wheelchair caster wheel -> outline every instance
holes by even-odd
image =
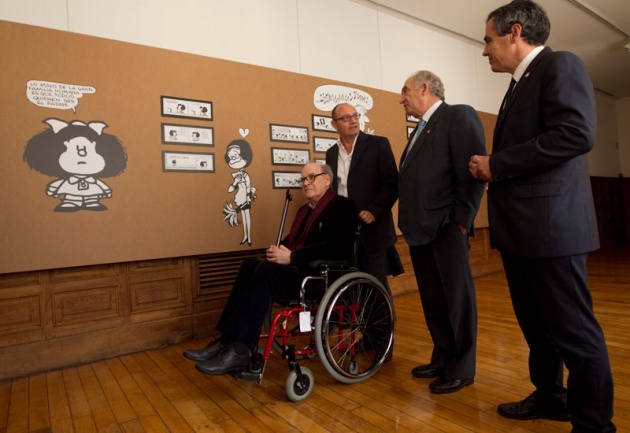
[[[348,366],[347,369],[348,373],[349,373],[352,375],[356,375],[359,371],[359,367],[357,362],[355,361],[351,361]]]
[[[311,370],[305,367],[300,368],[302,374],[300,375],[294,370],[291,371],[288,376],[285,383],[285,389],[287,396],[290,400],[295,402],[304,400],[309,396],[313,388],[314,382],[314,378]]]

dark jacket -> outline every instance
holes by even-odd
[[[532,62],[512,92],[498,118],[495,129],[490,167],[495,181],[489,185],[488,196],[491,244],[502,252],[523,257],[555,257],[586,253],[600,247],[590,182],[587,153],[594,146],[596,125],[595,101],[592,83],[581,60],[571,53],[553,51],[546,47]]]
[[[395,159],[389,141],[385,137],[370,135],[360,132],[353,151],[348,178],[348,195],[355,203],[358,211],[367,210],[375,216],[375,222],[371,224],[363,224],[361,230],[361,244],[369,253],[384,250],[394,245],[397,240],[391,209],[398,197],[398,172]],[[338,179],[337,173],[338,165],[339,147],[335,145],[326,151],[326,163],[332,168],[334,176],[332,184],[336,192]]]

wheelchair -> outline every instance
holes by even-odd
[[[383,364],[392,348],[394,325],[394,308],[389,292],[374,276],[360,271],[351,264],[335,262],[321,262],[316,264],[318,271],[315,275],[308,276],[301,282],[300,299],[279,301],[274,305],[260,338],[264,345],[257,350],[252,357],[249,369],[238,373],[236,377],[261,382],[267,361],[274,351],[280,354],[288,363],[289,371],[285,384],[286,395],[290,401],[300,401],[309,397],[314,385],[314,377],[311,369],[300,365],[300,361],[319,357],[326,371],[336,380],[345,384],[357,383],[372,377]]]

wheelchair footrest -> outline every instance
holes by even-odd
[[[243,370],[232,373],[233,377],[250,381],[254,381],[260,383],[262,380],[262,371]]]

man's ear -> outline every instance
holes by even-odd
[[[521,37],[522,30],[522,26],[520,23],[516,23],[512,25],[512,26],[510,34],[510,42],[515,43],[517,39]]]

